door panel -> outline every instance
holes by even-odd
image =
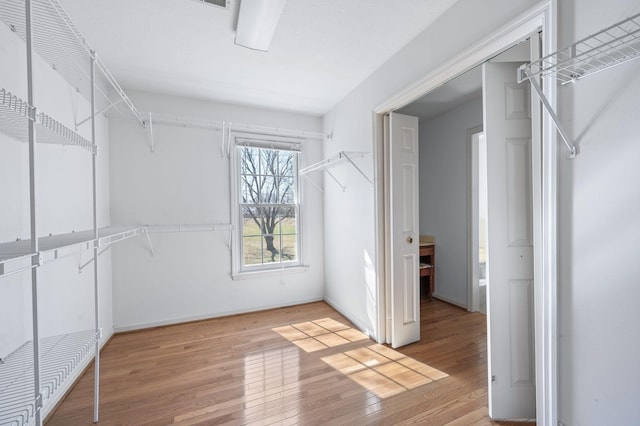
[[[419,274],[418,261],[419,257],[418,188],[418,118],[392,113],[389,118],[390,128],[390,194],[391,210],[390,214],[391,266],[391,343],[394,348],[418,341],[420,336],[419,293]]]
[[[531,161],[531,123],[528,82],[519,85],[515,82],[518,63],[490,63],[483,64],[484,126],[487,144],[488,182],[489,259],[490,263],[488,293],[488,327],[489,385],[489,415],[495,419],[527,419],[535,417],[535,379],[534,360],[532,202]]]

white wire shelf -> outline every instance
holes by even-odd
[[[194,117],[148,112],[142,112],[143,116],[146,117],[145,123],[152,152],[155,146],[153,128],[154,125],[165,125],[179,127],[212,130],[221,132],[221,156],[229,155],[231,147],[231,132],[237,132],[250,135],[254,134],[260,137],[274,136],[288,138],[313,139],[331,139],[333,135],[319,132],[298,130],[264,126],[242,123],[212,120]]]
[[[299,170],[298,175],[304,176],[312,172],[321,170],[325,171],[345,192],[346,188],[329,169],[338,165],[347,163],[352,165],[367,182],[372,186],[374,183],[352,159],[356,157],[364,157],[368,153],[360,152],[340,151],[332,156],[321,161],[308,166]]]
[[[25,425],[30,423],[35,415],[34,387],[33,342],[28,342],[0,362],[0,425]],[[90,330],[40,339],[41,363],[41,389],[43,406],[46,406],[48,400],[61,389],[65,382],[74,372],[93,352],[98,334],[95,330]]]
[[[116,242],[140,235],[146,230],[141,227],[106,227],[99,229],[97,241],[92,230],[75,232],[65,234],[48,236],[39,238],[39,253],[30,253],[31,243],[29,239],[10,242],[0,244],[0,277],[33,268],[31,260],[35,258],[37,264],[41,265],[63,257],[75,254],[79,251],[93,248],[96,241],[98,247],[104,247]]]
[[[43,143],[79,146],[93,153],[96,153],[96,146],[88,140],[49,116],[41,112],[21,99],[14,95],[4,89],[0,89],[0,132],[4,133],[22,142],[28,142],[28,121],[33,120],[37,125],[37,143]]]
[[[33,44],[34,50],[72,86],[89,101],[91,97],[91,61],[94,56],[96,60],[96,104],[98,110],[105,110],[112,107],[116,108],[122,113],[121,103],[127,106],[124,113],[129,112],[139,122],[144,125],[143,119],[135,106],[107,68],[84,38],[57,0],[32,0],[32,22]],[[0,17],[21,39],[26,40],[26,32],[25,5],[24,0],[1,0],[0,5]]]
[[[549,76],[554,75],[561,84],[571,83],[614,66],[625,63],[640,56],[640,13],[579,41],[574,44],[521,67],[519,73],[519,80],[526,80],[538,76]]]

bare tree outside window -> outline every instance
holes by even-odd
[[[251,147],[240,147],[240,190],[243,254],[244,266],[294,261],[298,259],[297,202],[297,181],[296,176],[297,152]]]

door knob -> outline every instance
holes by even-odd
[[[407,236],[407,242],[408,244],[412,244],[413,243],[413,239],[410,235],[408,238]]]

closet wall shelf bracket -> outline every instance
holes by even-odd
[[[532,87],[538,96],[543,105],[547,111],[568,150],[567,158],[572,159],[576,157],[577,150],[573,142],[570,138],[565,128],[545,95],[542,91],[537,79],[527,77]],[[519,71],[527,75],[525,70],[520,67]]]
[[[615,66],[623,64],[640,57],[640,14],[636,14],[599,32],[578,41],[571,45],[529,63],[522,65],[518,70],[517,76],[518,82],[529,80],[549,114],[569,151],[568,158],[574,158],[576,154],[576,148],[546,97],[542,92],[538,78],[549,77],[554,78],[562,85],[574,83],[586,77],[600,72]]]
[[[147,136],[147,141],[149,145],[151,152],[155,152],[155,143],[153,129],[153,117],[152,113],[147,113],[147,120],[145,120],[145,128]]]
[[[640,57],[640,14],[636,14],[595,34],[578,41],[570,46],[566,47],[537,60],[521,66],[527,72],[518,72],[521,80],[530,79],[538,76],[543,77],[550,76],[554,77],[562,84],[574,83],[588,76]]]
[[[145,235],[149,250],[151,256],[153,256],[155,254],[154,249],[149,233],[149,229],[145,227],[146,228],[143,228],[144,235]]]
[[[354,158],[359,157],[364,157],[368,153],[360,152],[339,151],[338,153],[328,158],[299,170],[299,176],[304,176],[314,171],[323,170],[341,187],[342,191],[345,191],[345,187],[329,169],[341,164],[347,163],[354,167],[359,174],[372,186],[374,185],[373,180],[369,178],[365,172],[353,161]]]
[[[75,127],[77,131],[79,127],[80,126],[86,122],[87,122],[93,118],[105,113],[109,110],[121,103],[123,102],[123,99],[119,99],[114,102],[111,103],[107,106],[101,110],[95,113],[95,115],[91,115],[80,121],[75,123]]]

